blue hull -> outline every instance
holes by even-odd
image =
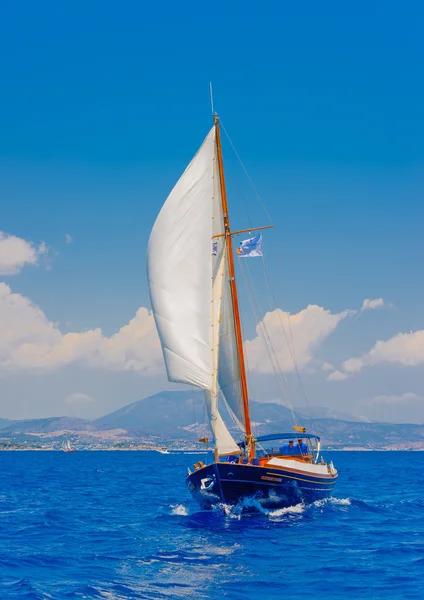
[[[235,505],[245,498],[253,498],[264,508],[282,508],[296,505],[303,502],[308,504],[331,496],[338,476],[330,476],[324,477],[265,466],[256,466],[226,463],[213,463],[195,471],[187,477],[186,482],[189,490],[193,497],[203,509],[209,509],[220,503]]]

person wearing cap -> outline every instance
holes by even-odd
[[[302,438],[298,438],[297,443],[297,444],[294,449],[294,453],[297,455],[305,455],[309,454],[308,448],[306,444],[304,443]]]

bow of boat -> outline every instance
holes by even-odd
[[[258,464],[244,464],[228,462],[216,462],[205,465],[201,464],[197,466],[196,470],[188,475],[186,481],[189,491],[202,508],[209,508],[219,503],[236,504],[246,498],[255,498],[263,508],[276,508],[292,506],[303,502],[308,504],[314,501],[331,497],[338,475],[332,464],[311,464],[275,457]]]

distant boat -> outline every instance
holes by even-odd
[[[69,438],[68,438],[62,442],[62,451],[65,452],[70,453],[75,452],[75,450],[71,445]]]
[[[189,491],[204,509],[221,502],[234,504],[246,497],[253,498],[265,507],[282,507],[311,502],[331,496],[338,474],[332,463],[327,463],[320,455],[320,438],[297,424],[293,425],[293,431],[255,438],[252,429],[238,296],[234,269],[233,235],[255,231],[255,236],[242,242],[237,252],[238,257],[262,256],[262,234],[256,233],[270,226],[233,231],[230,227],[221,144],[219,117],[214,113],[214,124],[198,151],[169,195],[156,220],[149,239],[147,255],[148,280],[153,311],[161,343],[169,381],[192,385],[204,390],[208,416],[214,439],[214,460],[208,464],[199,461],[186,480]],[[220,415],[218,396],[220,390],[227,409],[244,436],[244,440],[237,444]]]
[[[170,452],[166,449],[162,449],[156,448],[156,451],[162,454],[170,454]]]

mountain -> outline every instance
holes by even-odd
[[[316,406],[309,406],[306,412],[309,418],[315,419],[319,419],[326,418],[335,419],[352,422],[360,422],[365,420],[354,416],[349,413],[330,407],[326,407],[320,406],[314,405]]]
[[[210,435],[203,393],[194,391],[168,391],[159,393],[128,405],[93,421],[68,417],[57,417],[16,421],[0,420],[0,437],[5,439],[27,441],[36,436],[40,439],[54,441],[68,432],[85,447],[101,444],[105,447],[116,444],[127,445],[157,438],[164,440],[179,440],[179,444],[192,444],[205,435]],[[339,448],[424,449],[424,425],[367,422],[354,420],[348,415],[317,407],[311,407],[312,418],[297,413],[297,421],[309,431],[320,435],[324,447]],[[251,402],[251,413],[253,429],[255,436],[292,431],[291,411],[280,404]],[[235,439],[240,440],[243,434],[235,427],[226,411],[222,409],[222,415]]]
[[[11,420],[2,418],[0,418],[0,430],[4,429],[14,424],[16,421]]]
[[[200,428],[205,421],[206,411],[203,392],[194,392],[178,391],[176,392],[161,392],[144,399],[125,406],[95,421],[99,426],[116,429],[124,429],[131,432],[136,432],[142,435],[158,435],[162,437],[190,437],[191,432],[197,423]]]
[[[194,441],[197,436],[204,435],[206,418],[206,411],[202,392],[162,392],[128,405],[95,421],[103,427],[121,429],[141,435],[155,435],[164,438],[183,438]],[[322,438],[323,444],[334,448],[349,447],[396,448],[413,447],[424,447],[424,425],[365,422],[355,420],[347,414],[348,419],[330,417],[333,413],[332,409],[321,409],[317,407],[311,407],[312,418],[296,413],[297,421],[309,431],[315,432]],[[280,404],[251,402],[251,414],[253,426],[256,435],[292,431],[291,411]],[[233,425],[228,415],[224,409],[223,416],[235,438],[240,439],[242,434]],[[320,415],[325,418],[315,418]]]
[[[12,433],[50,433],[58,431],[97,431],[102,429],[101,425],[81,418],[65,417],[52,417],[48,418],[32,419],[14,421],[10,421],[8,425],[2,428],[0,424],[2,436]]]
[[[175,392],[162,392],[128,405],[109,414],[94,422],[103,427],[122,429],[142,435],[158,435],[162,437],[178,437],[189,438],[193,437],[193,433],[208,430],[206,410],[203,392],[195,392],[179,391]],[[252,420],[258,429],[264,429],[267,433],[271,423],[278,424],[280,428],[291,430],[291,414],[289,409],[275,403],[260,403],[252,402]],[[234,425],[225,407],[221,407],[221,414],[235,436],[239,438],[241,434]]]

